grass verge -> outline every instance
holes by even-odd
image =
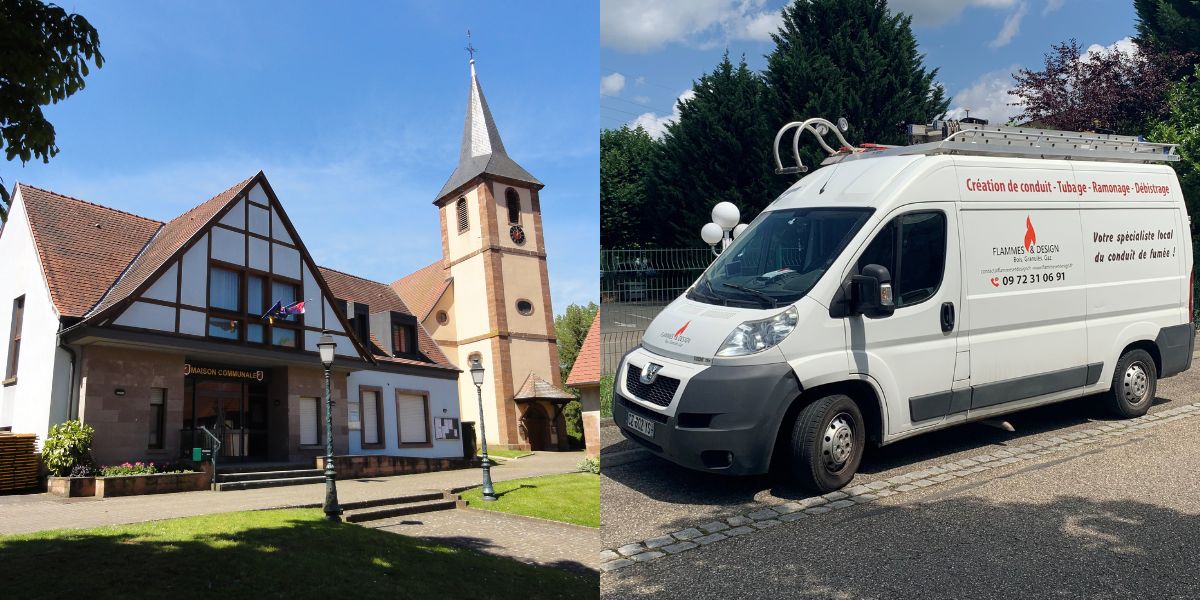
[[[463,499],[469,501],[471,507],[535,517],[591,527],[600,527],[600,495],[598,475],[589,473],[572,473],[505,481],[493,484],[498,498],[495,502],[483,502],[481,489],[477,487],[462,492]]]
[[[597,598],[598,579],[482,554],[474,551],[352,525],[325,522],[319,509],[291,509],[218,514],[129,525],[0,536],[0,564],[8,575],[3,582],[4,597],[126,598],[132,596],[169,598],[284,598],[377,596],[403,598]]]

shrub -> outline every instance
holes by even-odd
[[[55,476],[65,476],[71,473],[73,468],[77,465],[93,466],[94,462],[91,455],[91,449],[94,433],[93,429],[77,420],[69,420],[61,424],[52,426],[42,449],[42,458],[48,470]]]
[[[607,374],[602,376],[600,388],[600,416],[603,418],[612,418],[614,374]]]
[[[600,474],[600,462],[598,457],[586,457],[581,460],[578,466],[579,471],[592,473],[593,474]]]
[[[100,469],[100,476],[106,477],[132,475],[142,475],[153,474],[158,472],[153,462],[147,464],[140,461],[133,463],[126,462],[120,465],[109,466],[105,466]]]

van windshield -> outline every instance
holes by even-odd
[[[764,212],[717,258],[688,293],[689,299],[712,304],[764,307],[771,308],[791,303],[808,293],[872,213],[872,208],[802,208]]]

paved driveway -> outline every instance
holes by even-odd
[[[1129,597],[1200,597],[1200,579],[1191,548],[1200,534],[1200,391],[1200,369],[1160,382],[1159,399],[1150,416],[1136,421],[1111,421],[1088,399],[1011,416],[1018,432],[1008,433],[981,425],[969,425],[899,443],[871,453],[847,493],[815,498],[770,477],[730,479],[689,472],[635,450],[608,433],[602,485],[603,541],[610,571],[601,578],[605,597],[657,596],[699,598],[752,597]]]

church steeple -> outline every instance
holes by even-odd
[[[544,185],[508,156],[476,75],[474,58],[470,62],[471,79],[459,162],[455,170],[436,197],[435,204],[464,184],[481,175],[488,174],[514,181],[526,183],[539,189]]]

